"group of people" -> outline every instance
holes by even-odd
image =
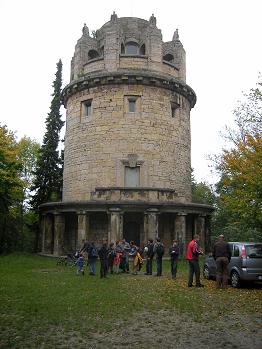
[[[77,270],[77,274],[84,274],[84,259],[87,259],[89,268],[89,275],[96,275],[96,262],[98,258],[100,261],[100,277],[105,279],[107,273],[118,274],[121,272],[126,273],[132,272],[135,276],[141,269],[145,258],[146,262],[146,275],[152,275],[153,261],[154,255],[156,258],[157,276],[162,276],[162,258],[165,252],[163,243],[161,242],[160,238],[156,238],[155,242],[151,239],[149,239],[147,245],[142,249],[136,245],[133,241],[128,242],[124,239],[120,240],[115,243],[111,242],[109,246],[105,243],[98,249],[93,242],[83,241],[83,245],[80,251],[76,253],[77,258],[76,262]],[[177,262],[179,255],[179,249],[176,239],[169,249],[172,277],[175,278],[177,271]]]
[[[153,259],[156,258],[156,276],[162,276],[162,260],[165,250],[164,246],[159,237],[155,241],[149,239],[145,247],[142,249],[135,245],[134,241],[127,242],[125,238],[115,243],[111,242],[109,246],[104,242],[99,250],[93,242],[83,241],[83,245],[77,256],[77,274],[84,273],[84,256],[87,257],[90,275],[96,275],[96,261],[99,257],[100,263],[100,277],[105,278],[108,272],[112,274],[119,274],[120,272],[129,273],[131,268],[132,274],[136,275],[141,270],[144,258],[146,262],[146,268],[145,275],[152,275],[153,271]],[[217,287],[221,288],[225,288],[227,284],[227,266],[230,260],[231,256],[229,245],[224,240],[223,234],[219,236],[219,241],[214,245],[213,254],[217,264]],[[193,279],[195,276],[195,287],[203,287],[200,281],[199,255],[204,255],[199,242],[200,238],[197,233],[189,243],[186,252],[186,257],[189,266],[188,281],[188,287],[193,287]],[[180,254],[180,249],[177,240],[173,240],[172,244],[169,248],[168,252],[170,259],[170,266],[172,278],[176,279],[178,262]]]

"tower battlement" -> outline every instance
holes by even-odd
[[[76,80],[83,76],[94,72],[103,71],[113,72],[128,69],[142,69],[146,71],[154,71],[161,74],[165,74],[185,82],[186,80],[185,55],[185,51],[182,44],[179,39],[178,31],[176,30],[171,41],[165,43],[162,40],[161,30],[156,27],[156,19],[153,14],[148,21],[138,18],[128,17],[118,18],[116,14],[113,14],[110,21],[105,24],[99,29],[91,35],[88,28],[85,23],[82,31],[82,35],[76,45],[71,67],[71,81]]]

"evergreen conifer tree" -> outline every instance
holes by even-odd
[[[32,207],[36,210],[40,204],[50,201],[57,201],[61,199],[62,175],[62,159],[59,153],[58,147],[60,139],[60,132],[64,122],[61,118],[60,110],[61,104],[62,70],[62,63],[60,59],[57,65],[57,70],[55,75],[55,79],[52,86],[54,90],[49,113],[46,119],[46,130],[40,150],[35,173],[35,179],[31,189],[34,191],[31,202]]]

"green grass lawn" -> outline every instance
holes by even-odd
[[[99,267],[97,263],[97,276],[89,276],[87,271],[84,276],[76,276],[75,267],[56,266],[56,259],[31,255],[13,254],[0,257],[0,348],[39,348],[45,337],[51,348],[54,344],[53,332],[60,334],[65,338],[73,332],[82,333],[87,339],[94,331],[100,333],[111,331],[118,323],[128,321],[128,318],[137,312],[149,311],[156,312],[162,309],[174,309],[178,312],[188,314],[199,321],[211,320],[228,315],[232,312],[232,304],[244,314],[262,315],[262,289],[260,285],[253,287],[245,287],[241,289],[234,289],[230,287],[226,290],[217,290],[213,281],[202,280],[206,287],[202,289],[192,288],[187,288],[187,266],[186,261],[180,261],[178,269],[178,277],[175,281],[170,278],[169,261],[164,261],[164,276],[160,278],[152,276],[139,275],[135,276],[129,274],[111,275],[106,279],[99,279]]]

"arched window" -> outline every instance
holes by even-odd
[[[173,63],[174,61],[174,56],[171,54],[166,54],[163,58],[163,60],[168,62]]]
[[[137,43],[135,42],[128,42],[127,44],[126,42],[125,49],[125,54],[136,55],[138,55],[139,49],[139,47]]]
[[[123,42],[121,45],[121,54],[124,54],[125,52],[125,48]]]
[[[145,44],[144,44],[140,47],[139,54],[141,55],[145,55]]]
[[[95,50],[94,51],[93,49],[89,51],[88,54],[88,59],[91,60],[96,58],[99,57],[99,53]]]

